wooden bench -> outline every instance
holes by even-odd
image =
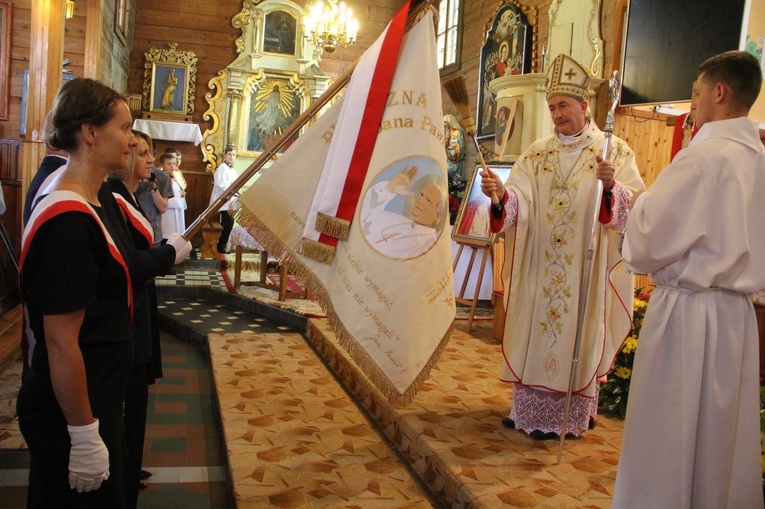
[[[234,287],[237,291],[241,284],[242,255],[244,251],[255,253],[259,252],[260,257],[259,274],[259,282],[248,283],[257,286],[277,290],[279,302],[286,300],[287,290],[286,284],[287,280],[287,270],[286,265],[280,263],[280,277],[279,284],[275,285],[268,282],[267,278],[268,268],[268,253],[264,250],[259,251],[251,249],[244,249],[241,245],[237,245],[235,251],[235,268]]]
[[[200,250],[201,258],[204,259],[218,259],[218,254],[217,245],[223,228],[218,222],[209,222],[201,228],[203,240]]]

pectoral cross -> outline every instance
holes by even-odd
[[[556,194],[555,201],[559,204],[557,205],[562,205],[562,202],[560,202],[560,197],[563,192],[568,190],[569,188],[570,187],[566,184],[564,183],[560,185],[553,188],[553,189],[558,191],[557,196]]]

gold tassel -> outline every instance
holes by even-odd
[[[347,242],[350,232],[350,222],[321,212],[318,212],[315,227],[316,231]]]
[[[306,238],[303,238],[297,248],[297,253],[317,262],[330,265],[334,259],[335,253],[335,248],[331,246]]]
[[[394,408],[404,408],[411,402],[426,380],[431,370],[447,345],[454,329],[454,321],[442,338],[438,346],[417,377],[404,392],[401,394],[360,344],[356,342],[339,318],[326,289],[322,283],[285,245],[278,241],[272,232],[256,217],[243,209],[236,214],[236,221],[242,226],[271,254],[287,265],[288,271],[305,286],[313,300],[317,301],[326,313],[328,322],[339,344],[359,368],[366,370],[367,376],[372,383],[368,395],[382,406],[389,405]],[[312,244],[330,249],[333,258],[335,249],[308,239],[302,239],[298,251],[299,253],[304,244]],[[325,349],[309,330],[307,337],[320,353]],[[378,394],[382,395],[384,399],[379,399]]]

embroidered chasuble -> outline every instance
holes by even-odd
[[[537,141],[525,152],[513,167],[505,186],[518,197],[517,226],[506,231],[506,256],[504,268],[506,320],[503,339],[502,381],[522,383],[526,387],[566,393],[568,386],[576,332],[580,287],[588,249],[595,205],[597,156],[603,151],[604,135],[591,120],[582,135],[572,143],[563,143],[555,134]],[[574,395],[595,398],[597,390],[597,379],[607,373],[620,346],[630,330],[634,283],[619,255],[620,236],[618,232],[626,222],[631,196],[645,187],[638,172],[633,151],[621,140],[612,136],[609,160],[615,165],[615,185],[612,191],[612,219],[608,225],[599,224],[592,265],[592,272],[573,390]]]

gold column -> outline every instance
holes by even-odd
[[[45,117],[52,105],[61,83],[63,63],[63,57],[65,13],[65,0],[31,0],[31,31],[27,104],[26,133],[23,145],[21,166],[22,174],[22,199],[26,194],[31,178],[36,172],[45,154],[45,149],[41,135]]]
[[[100,79],[100,59],[102,20],[102,11],[101,0],[87,0],[87,14],[86,20],[84,77],[95,79]]]
[[[230,99],[230,108],[227,123],[227,138],[225,141],[223,149],[225,150],[225,145],[233,144],[235,147],[239,138],[239,109],[243,95],[241,90],[228,90],[227,93]],[[238,151],[244,150],[244,147],[236,147]]]

